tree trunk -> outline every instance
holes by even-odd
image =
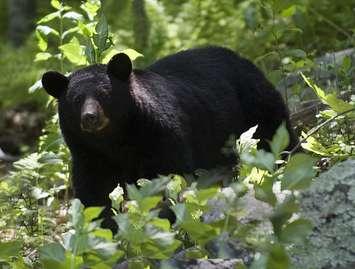
[[[24,42],[27,36],[32,30],[34,27],[33,19],[35,18],[36,10],[36,0],[8,0],[8,17],[9,21],[8,26],[8,33],[9,39],[12,45],[16,47],[21,46]]]
[[[145,5],[145,1],[143,0],[133,0],[132,6],[133,20],[133,26],[134,34],[135,46],[137,50],[141,52],[145,51],[148,45],[149,38],[150,26],[149,20],[146,12]]]

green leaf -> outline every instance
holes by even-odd
[[[162,200],[162,196],[149,196],[144,198],[140,201],[139,202],[139,206],[141,211],[143,212],[147,212],[156,207],[158,203]]]
[[[90,222],[94,219],[99,217],[100,214],[104,208],[105,207],[89,207],[84,209],[84,216],[85,222],[89,223]]]
[[[151,224],[156,227],[165,231],[169,231],[170,229],[170,223],[168,219],[159,218],[155,218],[149,222]]]
[[[351,57],[349,56],[345,56],[343,59],[341,66],[341,68],[343,72],[347,72],[351,69],[352,65]]]
[[[83,15],[79,13],[73,11],[69,11],[67,12],[63,15],[63,19],[64,18],[77,21],[83,21],[84,19]]]
[[[100,54],[109,47],[107,47],[108,37],[108,26],[106,18],[103,12],[101,12],[101,15],[97,24],[96,25],[95,29],[96,33],[93,38],[94,44],[97,46],[99,53]]]
[[[264,151],[265,150],[258,150],[253,154],[249,153],[245,153],[241,155],[241,160],[248,164],[256,167],[260,169],[266,170],[272,172],[274,169],[274,165],[275,159],[272,153]]]
[[[35,31],[37,40],[38,40],[37,43],[38,48],[43,52],[44,51],[47,49],[48,45],[47,41],[44,35],[39,31]]]
[[[78,198],[71,201],[71,206],[69,209],[69,214],[71,218],[71,222],[74,227],[79,230],[80,229],[83,227],[84,223],[84,218],[83,211],[84,207]]]
[[[254,184],[255,198],[261,201],[263,201],[268,203],[274,207],[277,201],[276,197],[273,191],[273,179],[270,177],[264,177],[261,183],[260,184],[256,183]]]
[[[281,233],[280,238],[283,242],[290,243],[298,243],[302,244],[307,236],[312,232],[313,227],[312,223],[308,220],[304,219],[298,219],[288,224],[282,229]]]
[[[0,242],[0,261],[3,260],[7,260],[11,257],[19,256],[22,246],[22,242],[18,241],[12,241],[8,242]]]
[[[41,24],[46,23],[56,18],[59,18],[61,13],[60,11],[56,11],[56,12],[51,13],[43,17],[37,22],[37,24]]]
[[[338,98],[337,98],[335,93],[329,94],[327,94],[319,87],[312,81],[301,73],[302,77],[309,87],[313,89],[313,90],[324,104],[329,105],[332,109],[338,113],[341,113],[351,109],[355,107],[354,106]]]
[[[171,181],[167,184],[166,189],[166,196],[176,201],[178,200],[178,196],[182,189],[186,188],[186,182],[184,178],[180,176],[176,175],[174,175]]]
[[[285,123],[282,123],[279,127],[274,135],[270,144],[271,149],[276,159],[280,157],[280,153],[286,149],[289,144],[289,136]]]
[[[111,240],[112,240],[113,235],[111,230],[107,229],[97,228],[99,229],[96,229],[91,233],[97,237],[103,238],[110,241]]]
[[[288,196],[283,203],[279,204],[275,207],[274,211],[270,219],[272,223],[275,235],[279,237],[281,233],[282,227],[293,214],[294,213],[298,211],[299,207],[295,200],[294,196]]]
[[[294,15],[296,13],[297,9],[297,5],[292,5],[282,11],[281,14],[281,16],[286,17],[290,17]]]
[[[143,196],[136,186],[133,184],[128,184],[126,188],[127,190],[127,194],[129,199],[132,200],[136,200],[138,201],[142,199],[143,197]]]
[[[197,191],[196,195],[197,201],[198,199],[199,204],[204,205],[206,204],[208,200],[215,196],[219,191],[220,189],[216,187],[210,187],[212,188],[202,189]]]
[[[278,244],[274,244],[276,245],[273,245],[269,254],[267,258],[267,263],[266,268],[269,269],[285,269],[289,268],[290,264],[290,260],[285,249],[282,245]]]
[[[294,57],[299,58],[306,58],[307,56],[306,52],[300,49],[289,49],[288,51],[287,49],[287,54]]]
[[[306,188],[310,185],[312,180],[316,176],[316,171],[314,168],[315,162],[316,164],[316,159],[306,154],[302,153],[297,153],[291,157],[290,161],[287,163],[284,174],[281,181],[281,186],[282,190],[286,189],[291,190],[298,190]]]
[[[63,263],[65,260],[65,250],[61,244],[57,243],[50,243],[40,248],[39,253],[41,262],[42,261],[54,261],[59,263]]]
[[[90,0],[92,1],[87,1],[80,5],[80,8],[84,10],[86,13],[90,21],[93,21],[94,17],[96,16],[97,12],[100,8],[101,5],[100,0]]]
[[[216,229],[212,226],[208,224],[197,221],[186,221],[181,224],[180,227],[187,232],[192,239],[202,245],[216,237],[218,234],[218,230]]]
[[[315,153],[322,156],[327,156],[331,155],[331,152],[326,148],[315,138],[311,136],[309,137],[307,137],[306,142],[305,142],[301,144],[302,148]]]
[[[40,52],[36,54],[35,59],[34,61],[36,62],[41,61],[45,61],[52,57],[52,55],[50,53],[46,52]]]
[[[80,44],[77,38],[75,37],[73,37],[70,41],[70,42],[59,47],[59,48],[63,53],[66,58],[71,62],[77,65],[85,65],[86,63],[86,61],[84,49]]]
[[[58,10],[61,9],[61,2],[60,4],[59,0],[51,0],[50,5],[51,3],[51,6]]]

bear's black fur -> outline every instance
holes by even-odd
[[[256,137],[260,138],[262,147],[268,149],[268,144],[279,125],[284,121],[290,134],[290,149],[298,142],[290,126],[288,111],[281,96],[267,80],[255,65],[226,48],[208,47],[183,51],[160,60],[143,70],[132,70],[131,62],[127,55],[121,53],[113,57],[108,65],[93,65],[74,72],[68,78],[56,72],[50,71],[43,75],[42,83],[47,92],[58,99],[58,105],[61,130],[72,155],[73,183],[75,195],[85,206],[110,205],[108,195],[119,182],[123,188],[126,183],[133,183],[140,178],[155,178],[157,174],[180,173],[187,173],[199,168],[207,169],[222,165],[230,165],[233,161],[220,152],[230,134],[239,135],[258,123]]]

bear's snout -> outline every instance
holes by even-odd
[[[82,106],[81,121],[81,128],[83,131],[90,132],[92,133],[97,132],[103,129],[107,126],[109,121],[107,117],[105,115],[99,103],[95,100],[91,98],[88,98],[84,103],[83,108]]]

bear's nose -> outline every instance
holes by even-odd
[[[97,114],[93,112],[87,112],[83,114],[82,117],[81,122],[82,120],[82,126],[87,130],[93,130],[97,128],[99,122],[99,118]]]

